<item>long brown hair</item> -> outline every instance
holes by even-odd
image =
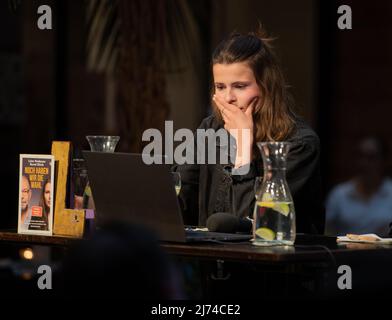
[[[43,186],[40,198],[39,205],[40,206],[43,208],[43,215],[42,219],[45,223],[45,227],[44,230],[48,230],[49,226],[49,220],[50,206],[49,208],[46,204],[45,197],[45,189],[47,184],[52,182],[51,181],[50,179],[46,179],[43,184]]]
[[[271,45],[272,40],[260,25],[258,31],[244,35],[237,33],[233,33],[219,44],[213,53],[211,70],[214,64],[229,64],[242,62],[246,62],[253,71],[257,83],[262,93],[262,98],[260,103],[256,107],[253,114],[254,126],[254,134],[255,142],[264,141],[281,141],[286,139],[292,132],[295,126],[295,115],[292,110],[293,106],[293,99],[289,92],[280,66]],[[218,108],[214,104],[214,113],[219,120],[223,120]],[[211,92],[216,91],[213,88]]]

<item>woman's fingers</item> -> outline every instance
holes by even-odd
[[[216,106],[220,111],[223,119],[225,123],[225,128],[253,128],[253,111],[258,101],[258,97],[253,98],[249,104],[245,111],[243,111],[238,107],[233,105],[226,102],[221,98],[214,94],[213,99]]]
[[[253,109],[254,111],[256,104],[257,106],[258,98],[259,97],[255,97],[249,105],[245,112],[245,113],[248,117],[253,115]]]
[[[215,105],[216,105],[220,112],[225,123],[227,123],[229,119],[227,117],[227,111],[225,114],[225,107],[219,102],[215,99],[213,97],[214,101]]]
[[[251,105],[246,109],[245,114],[248,118],[251,118],[253,114],[253,105]]]
[[[221,113],[222,117],[226,116],[224,114],[224,106],[219,102],[215,99],[215,98],[214,96],[213,100],[216,106],[219,110]]]
[[[216,95],[214,95],[213,98],[213,100],[217,105],[221,112],[223,111],[230,114],[230,112],[236,112],[238,108],[226,102],[222,99]]]
[[[229,110],[224,106],[217,101],[215,101],[216,106],[217,106],[221,113],[223,119],[226,124],[231,122],[232,115],[230,110]]]
[[[225,123],[227,123],[229,120],[225,114],[223,113],[222,112],[222,117]]]

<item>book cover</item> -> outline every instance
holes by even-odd
[[[52,235],[53,225],[53,215],[54,175],[54,165],[55,161],[53,155],[31,155],[21,154],[20,157],[19,196],[18,229],[18,233],[42,235]]]

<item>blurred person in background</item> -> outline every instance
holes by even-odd
[[[65,261],[62,269],[57,275],[57,284],[61,286],[62,290],[61,294],[68,298],[83,298],[90,297],[115,299],[113,298],[145,300],[180,299],[184,298],[178,275],[174,266],[159,246],[158,241],[150,231],[141,227],[122,223],[112,223],[109,225],[103,226],[87,241],[83,241],[71,250]]]
[[[358,148],[358,155],[353,159],[357,159],[357,175],[350,180],[334,187],[327,198],[326,210],[327,218],[327,233],[331,235],[344,235],[348,233],[362,234],[367,233],[375,233],[380,236],[384,236],[388,234],[389,224],[392,220],[392,180],[385,174],[387,154],[387,146],[380,140],[373,137],[368,137],[360,141]]]

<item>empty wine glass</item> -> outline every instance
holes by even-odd
[[[88,141],[90,146],[91,151],[100,152],[114,152],[118,142],[119,142],[120,138],[119,136],[114,136],[94,135],[85,136]]]

